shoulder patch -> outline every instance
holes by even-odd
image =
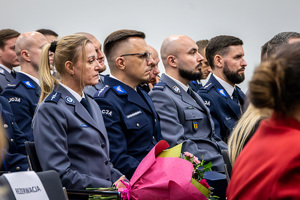
[[[22,81],[25,85],[27,88],[35,88],[30,81]]]
[[[106,85],[100,89],[95,93],[94,97],[104,97],[106,93],[110,88],[108,85]]]
[[[116,94],[123,95],[127,94],[127,93],[119,84],[118,86],[114,86],[113,89],[118,93]]]
[[[61,95],[61,93],[53,91],[49,96],[48,94],[48,96],[45,100],[45,102],[53,102],[57,104],[59,99]]]
[[[0,74],[5,74],[4,69],[0,68]]]
[[[75,103],[74,99],[68,96],[65,97],[65,102],[68,104],[75,105]]]
[[[151,89],[154,90],[163,90],[165,88],[166,84],[165,82],[159,82]]]

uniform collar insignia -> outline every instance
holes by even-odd
[[[6,73],[4,71],[4,69],[0,68],[0,73],[2,74]]]
[[[115,86],[113,87],[116,92],[121,95],[123,94],[127,94],[127,92],[119,85],[117,86]]]
[[[222,96],[227,97],[226,93],[225,93],[224,89],[218,89],[219,92]]]
[[[74,99],[68,96],[66,96],[65,99],[66,103],[71,104],[75,104],[75,101],[73,100]]]
[[[172,87],[172,89],[173,91],[178,94],[180,93],[180,88],[175,85]]]
[[[21,81],[29,88],[35,88],[30,81]]]

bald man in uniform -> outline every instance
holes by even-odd
[[[224,171],[224,162],[221,153],[222,149],[226,150],[227,146],[222,140],[215,135],[214,126],[209,110],[205,105],[201,97],[194,92],[188,85],[190,81],[200,79],[201,77],[201,62],[203,58],[198,52],[198,47],[192,39],[184,35],[172,35],[165,39],[161,47],[161,58],[165,68],[166,73],[162,75],[159,82],[153,88],[149,94],[160,117],[161,131],[163,137],[172,147],[183,142],[183,146],[182,151],[187,151],[193,154],[199,158],[212,163],[214,171]]]

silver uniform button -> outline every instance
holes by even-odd
[[[9,140],[12,142],[14,142],[14,139],[12,138]]]
[[[7,124],[4,124],[4,127],[5,129],[9,127],[8,126]]]
[[[16,171],[19,171],[21,168],[20,167],[16,167]]]
[[[140,126],[138,122],[136,125],[138,128]]]

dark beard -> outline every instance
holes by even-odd
[[[223,73],[228,81],[229,81],[233,84],[238,84],[244,81],[245,77],[244,73],[240,75],[238,74],[240,70],[234,71],[230,71],[226,62],[224,64]]]
[[[184,78],[191,81],[194,80],[200,80],[202,76],[202,74],[201,69],[198,70],[198,72],[194,72],[186,70],[179,68],[178,67],[179,73],[179,75]]]

